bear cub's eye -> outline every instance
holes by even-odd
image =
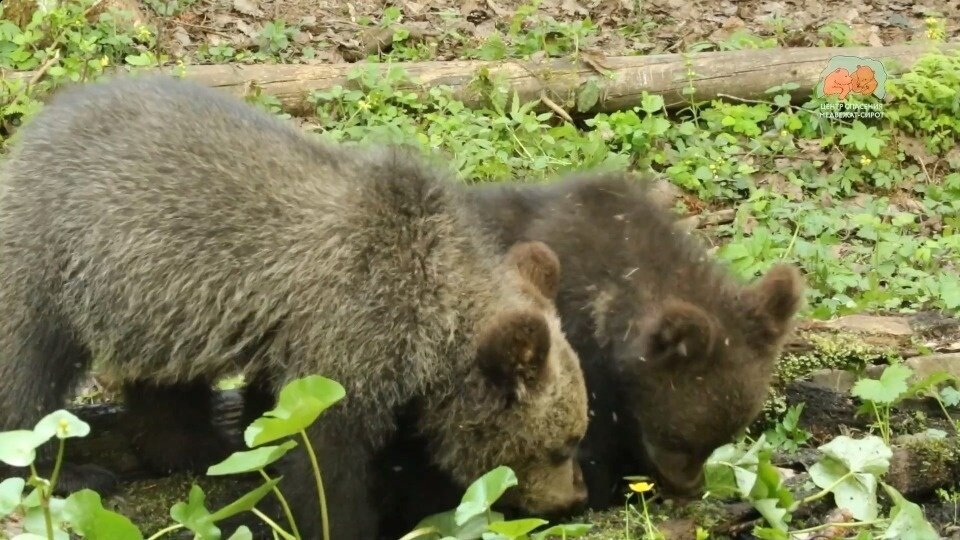
[[[562,447],[553,449],[549,453],[549,459],[554,465],[559,465],[573,458],[580,443],[581,439],[580,437],[572,437],[566,441]]]

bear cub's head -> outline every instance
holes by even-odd
[[[668,298],[637,322],[635,337],[615,345],[616,361],[626,388],[626,401],[640,432],[638,448],[644,461],[650,465],[667,491],[682,495],[692,495],[702,487],[703,465],[714,449],[729,442],[758,416],[765,400],[781,345],[790,328],[792,318],[801,306],[803,286],[799,272],[794,266],[778,265],[757,281],[729,296],[719,308],[708,311],[690,302]]]
[[[471,373],[438,403],[431,403],[422,414],[436,464],[450,473],[457,482],[465,486],[487,471],[503,464],[517,473],[518,485],[508,490],[500,500],[500,509],[547,516],[565,515],[581,509],[586,501],[586,488],[575,454],[587,427],[587,394],[578,356],[564,337],[553,301],[559,285],[560,264],[555,253],[542,242],[523,242],[515,245],[507,252],[500,266],[501,289],[508,292],[494,303],[498,306],[479,326],[476,336],[476,358]]]

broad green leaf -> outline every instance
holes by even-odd
[[[276,461],[297,445],[297,441],[289,440],[280,445],[267,446],[259,447],[249,451],[235,452],[220,463],[208,467],[207,475],[212,476],[247,473],[261,469]]]
[[[322,412],[344,397],[346,392],[338,382],[316,375],[293,380],[284,386],[280,393],[276,408],[265,413],[263,417],[255,421],[245,430],[244,437],[246,444],[250,447],[254,447],[296,434],[313,424]]]
[[[664,101],[663,97],[657,94],[648,94],[644,92],[641,99],[641,109],[649,114],[653,114],[662,110],[664,106]]]
[[[930,374],[922,380],[910,385],[907,391],[907,395],[914,396],[927,395],[931,391],[945,383],[956,380],[956,377],[944,371],[938,371]]]
[[[516,474],[509,467],[501,466],[486,473],[467,488],[460,504],[455,511],[455,521],[458,526],[462,525],[478,514],[486,513],[495,501],[499,499],[508,488],[518,485]]]
[[[837,507],[848,509],[857,520],[874,520],[878,515],[877,493],[878,477],[886,473],[892,453],[879,437],[868,436],[858,440],[845,436],[840,436],[819,448],[825,455],[809,469],[810,477],[819,488],[832,490]]]
[[[142,540],[143,536],[141,532],[127,517],[103,508],[100,494],[88,489],[84,489],[70,495],[66,500],[64,505],[63,516],[72,527],[73,531],[81,536],[90,540]]]
[[[15,510],[20,505],[25,484],[24,478],[8,478],[0,482],[0,519],[4,518]]]
[[[940,536],[925,517],[922,510],[918,505],[907,500],[894,488],[884,483],[883,487],[893,503],[890,513],[890,522],[886,530],[881,537],[885,539],[897,539],[901,538],[915,540],[938,540]]]
[[[570,524],[563,524],[555,525],[544,530],[531,534],[531,540],[544,540],[556,538],[573,538],[583,536],[592,530],[593,524],[569,523]]]
[[[595,79],[591,78],[582,84],[578,90],[576,103],[578,112],[584,113],[590,110],[598,103],[601,92],[601,87]]]
[[[242,512],[248,511],[252,510],[259,501],[273,490],[274,487],[280,482],[281,478],[276,478],[245,494],[233,502],[210,515],[209,519],[213,522],[217,522],[226,519]]]
[[[953,387],[948,386],[940,390],[940,398],[946,407],[955,407],[960,405],[960,391]]]
[[[481,538],[488,525],[487,514],[482,512],[459,526],[456,521],[456,510],[435,514],[421,520],[414,530],[432,526],[443,536],[443,540],[451,539],[458,540],[476,540]],[[496,512],[491,512],[490,520],[495,521],[503,521],[504,516]]]
[[[44,440],[48,440],[54,437],[61,439],[76,437],[84,437],[88,435],[90,431],[90,426],[85,422],[66,410],[57,410],[41,419],[35,426],[34,431],[39,436],[44,438]]]
[[[245,526],[240,526],[227,540],[253,540],[253,536],[251,531]]]
[[[960,278],[955,275],[945,274],[939,278],[939,288],[940,298],[946,308],[952,310],[960,309]]]
[[[771,526],[778,530],[786,532],[789,529],[785,519],[789,511],[779,506],[779,499],[769,499],[762,499],[752,500],[751,503],[761,514]]]
[[[853,472],[861,472],[880,476],[886,473],[889,467],[889,461],[892,456],[892,452],[879,436],[868,435],[857,440],[844,434],[817,448],[827,456],[836,460],[845,465],[847,469]]]
[[[178,502],[170,509],[170,516],[176,521],[195,533],[201,539],[220,539],[221,531],[216,526],[210,513],[205,506],[205,494],[199,485],[194,484],[190,491],[187,502]]]
[[[758,526],[753,529],[752,533],[757,539],[764,540],[790,540],[789,534],[785,531],[775,528],[767,528]]]
[[[514,540],[528,534],[535,529],[548,523],[546,520],[534,518],[506,521],[500,521],[488,524],[488,529],[506,537],[510,540]]]
[[[30,533],[38,534],[46,536],[46,521],[42,507],[40,505],[27,509],[22,522],[24,531]],[[54,526],[54,536],[53,540],[70,540],[69,534],[56,525],[64,521],[63,513],[65,506],[65,500],[58,497],[52,497],[48,502],[48,507]]]
[[[46,439],[37,434],[32,430],[13,430],[15,431],[0,432],[0,461],[15,467],[26,467],[34,462],[36,455],[36,448],[46,442]]]
[[[720,498],[724,498],[740,493],[733,467],[727,464],[734,464],[745,452],[734,443],[730,443],[716,449],[708,459],[704,467],[705,475],[705,487],[708,492]]]
[[[883,404],[893,404],[908,390],[907,381],[914,371],[904,364],[893,364],[884,369],[879,380],[871,379],[862,379],[857,382],[852,389],[852,395],[861,399]]]

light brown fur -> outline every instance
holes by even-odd
[[[131,402],[153,391],[165,422],[190,413],[169,396],[180,391],[193,409],[201,409],[203,389],[218,377],[241,370],[259,378],[268,376],[274,388],[295,377],[318,373],[342,383],[348,394],[309,431],[322,462],[335,540],[374,538],[377,528],[368,490],[378,487],[367,471],[371,456],[395,432],[395,412],[414,403],[419,405],[418,429],[431,444],[433,459],[464,485],[497,464],[514,467],[521,483],[508,497],[528,512],[555,511],[583,501],[583,485],[571,453],[558,463],[551,457],[574,446],[586,429],[586,394],[577,358],[563,336],[558,319],[540,284],[545,248],[520,245],[503,258],[445,174],[396,149],[351,149],[322,145],[267,114],[214,91],[164,77],[114,80],[62,92],[20,134],[0,177],[0,428],[26,427],[61,404],[94,357],[109,375],[127,383]],[[316,537],[315,491],[302,452],[287,463],[284,484],[306,539]],[[146,449],[164,445],[193,433],[161,422]],[[149,416],[151,403],[134,405]],[[505,351],[483,360],[482,351]]]

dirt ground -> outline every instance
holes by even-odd
[[[947,40],[960,36],[960,2],[949,0],[908,1],[904,0],[827,1],[805,0],[750,0],[737,2],[729,0],[542,0],[533,17],[571,23],[588,17],[600,30],[581,47],[609,55],[623,55],[689,51],[701,47],[714,49],[737,31],[746,31],[755,36],[773,38],[785,46],[816,46],[824,43],[825,36],[819,32],[826,24],[840,20],[850,26],[852,33],[844,38],[851,43],[875,46],[899,44],[923,35],[925,17],[936,16],[947,19]],[[438,41],[437,60],[456,58],[463,47],[479,44],[497,29],[503,30],[526,2],[519,0],[401,0],[397,3],[374,0],[277,0],[258,2],[251,0],[199,0],[178,16],[158,19],[174,55],[190,52],[202,43],[244,48],[254,43],[264,24],[277,19],[299,29],[293,40],[297,45],[316,48],[316,56],[304,62],[336,63],[345,61],[345,52],[355,47],[367,29],[381,20],[384,9],[392,5],[402,10],[404,26],[434,37]]]

